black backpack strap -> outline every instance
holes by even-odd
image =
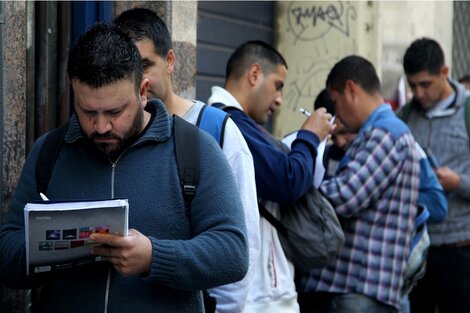
[[[177,164],[179,173],[180,183],[182,188],[184,200],[189,210],[191,202],[196,194],[199,180],[200,162],[200,144],[199,131],[197,127],[188,122],[176,115],[174,115],[174,128],[175,150]],[[202,290],[205,312],[215,312],[216,304],[216,299],[210,296],[209,292],[206,290]],[[190,226],[191,224],[191,216],[188,210],[188,215]]]
[[[229,107],[227,106],[223,103],[219,102],[215,102],[217,103],[212,103],[211,106],[215,107],[227,112],[226,109],[227,108]]]
[[[228,119],[229,119],[230,115],[228,113],[224,118],[223,122],[223,126],[220,134],[220,147],[223,148],[224,141],[225,129],[226,124]]]
[[[397,116],[401,119],[406,123],[407,123],[412,110],[412,102],[410,102],[406,104],[397,112]]]
[[[48,134],[44,141],[38,156],[36,163],[36,167],[35,171],[36,177],[37,192],[40,193],[46,194],[48,186],[49,181],[51,177],[53,168],[56,160],[58,156],[63,143],[64,138],[68,128],[69,123],[68,122],[63,125],[55,129]]]
[[[260,215],[266,219],[272,226],[276,228],[277,231],[286,237],[288,236],[288,231],[280,221],[270,213],[262,203],[258,202],[258,206]]]
[[[199,127],[201,123],[202,118],[205,110],[207,107],[207,106],[208,105],[204,104],[199,112],[199,114],[196,122],[196,126]]]
[[[175,149],[180,181],[185,202],[189,204],[195,196],[199,180],[200,152],[199,130],[194,126],[176,115],[174,117],[174,127]]]

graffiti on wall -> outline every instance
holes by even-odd
[[[334,64],[346,53],[357,50],[356,41],[350,30],[355,27],[354,23],[357,19],[357,12],[355,6],[349,2],[337,1],[335,2],[291,2],[288,6],[286,18],[287,30],[293,49],[297,53],[301,52],[302,58],[289,58],[292,63],[289,72],[289,81],[284,96],[285,107],[296,112],[302,105],[312,110],[314,100],[319,91],[324,88],[326,77]]]
[[[328,34],[331,30],[336,30],[348,37],[350,36],[350,22],[356,20],[357,16],[356,9],[352,6],[341,1],[334,3],[317,3],[313,2],[306,6],[296,2],[291,2],[288,12],[288,24],[295,37],[295,41],[301,40],[308,41],[314,41],[323,37]]]

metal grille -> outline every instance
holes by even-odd
[[[454,12],[453,31],[452,64],[452,77],[458,79],[466,75],[470,75],[470,27],[469,29],[470,21],[470,1],[454,1]]]
[[[3,7],[3,3],[0,3],[0,164],[3,169],[3,133],[4,135],[3,129],[4,125],[3,120],[3,60],[3,26],[4,22]],[[0,170],[0,227],[2,226],[3,222],[3,170]],[[1,288],[1,284],[0,287],[0,295],[2,297]],[[0,307],[1,309],[1,303],[2,299],[0,296]]]

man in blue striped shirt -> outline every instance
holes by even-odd
[[[348,130],[357,134],[342,160],[334,177],[323,182],[320,189],[333,205],[342,224],[346,239],[344,248],[336,259],[324,268],[312,270],[303,274],[300,287],[308,301],[302,304],[302,312],[339,312],[343,313],[368,312],[398,312],[404,271],[413,229],[419,185],[419,154],[415,146],[415,142],[407,126],[397,118],[389,105],[385,103],[380,93],[380,82],[373,66],[370,62],[359,56],[350,56],[343,59],[335,65],[328,76],[326,84],[330,95],[336,106],[336,115]]]

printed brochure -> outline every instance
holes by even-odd
[[[90,249],[97,244],[88,239],[92,233],[107,233],[127,236],[128,228],[128,199],[114,199],[112,200],[68,201],[47,201],[27,203],[24,209],[26,248],[27,274],[30,275],[67,269],[77,266],[103,260],[101,257],[92,255]]]

